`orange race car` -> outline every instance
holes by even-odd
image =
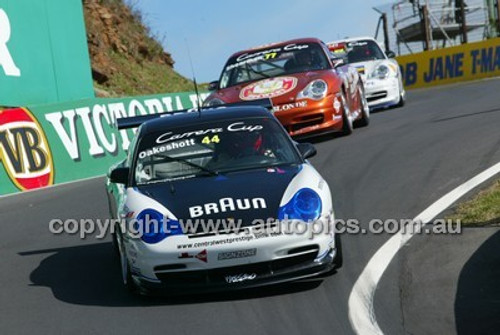
[[[218,81],[211,82],[209,88],[212,92],[204,101],[204,106],[214,106],[230,103],[270,98],[273,104],[273,112],[292,137],[303,137],[332,132],[352,133],[353,126],[365,126],[369,124],[369,110],[362,81],[357,71],[340,60],[333,57],[328,48],[322,41],[314,38],[306,38],[272,44],[238,52],[232,55],[227,62]]]

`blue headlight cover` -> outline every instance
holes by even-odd
[[[279,208],[278,217],[279,220],[289,219],[290,220],[295,220],[293,219],[301,220],[306,222],[315,220],[319,218],[321,214],[322,206],[322,202],[320,196],[313,190],[309,188],[303,188],[298,191],[294,195],[287,204]]]
[[[178,221],[169,219],[161,213],[153,209],[146,209],[137,214],[135,229],[142,233],[141,239],[146,243],[153,244],[160,242],[169,236],[182,234],[182,230]]]

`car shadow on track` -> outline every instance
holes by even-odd
[[[500,326],[500,229],[481,245],[467,262],[461,271],[459,278],[454,308],[457,334],[499,334]]]
[[[358,126],[354,126],[354,134],[346,135],[341,132],[337,132],[329,133],[308,137],[294,139],[300,143],[308,143],[317,144],[344,137],[355,136],[358,130],[363,129]],[[390,107],[388,108],[380,108],[369,112],[372,114],[385,113],[395,112],[405,108],[403,107]]]
[[[484,114],[486,114],[500,112],[500,108],[494,108],[492,109],[491,109],[480,111],[470,113],[462,114],[450,117],[442,118],[434,120],[432,121],[435,122],[441,122],[470,117],[481,116]]]
[[[320,143],[329,141],[338,138],[344,137],[348,136],[338,132],[336,133],[329,133],[315,136],[297,139],[296,141],[300,143],[305,143],[318,144]]]
[[[48,254],[49,256],[42,261],[35,270],[31,271],[30,278],[33,286],[50,287],[56,299],[68,303],[80,305],[105,306],[115,307],[125,306],[176,305],[252,299],[265,297],[282,295],[316,289],[322,282],[318,280],[307,282],[290,283],[259,288],[209,294],[203,294],[171,298],[161,297],[144,297],[131,294],[121,284],[120,272],[118,262],[114,255],[112,246],[110,242],[88,245],[54,249],[20,252],[19,255],[26,257],[33,255]]]

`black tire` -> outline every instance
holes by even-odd
[[[140,290],[132,278],[130,266],[124,249],[122,236],[121,231],[117,230],[114,235],[114,239],[116,239],[116,245],[118,249],[119,260],[121,273],[122,282],[126,289],[131,293],[138,294]]]
[[[340,234],[336,233],[335,234],[335,246],[337,250],[336,251],[336,255],[333,261],[334,265],[334,269],[336,270],[341,268],[343,264],[343,260],[342,247]]]
[[[344,135],[348,135],[352,134],[354,126],[352,121],[349,117],[348,114],[350,114],[350,111],[348,106],[347,105],[347,101],[345,97],[345,95],[342,91],[341,98],[342,107],[343,111],[342,118],[343,123],[342,128],[342,134]]]
[[[399,107],[403,107],[405,105],[406,101],[406,99],[402,96],[404,95],[400,94],[400,99],[397,105],[395,106],[399,108]]]
[[[112,235],[112,240],[113,252],[118,262],[120,259],[120,251],[119,249],[117,237],[119,226],[117,223],[114,228],[114,230],[111,235]]]
[[[399,94],[400,98],[396,106],[397,108],[402,107],[405,105],[406,101],[405,95],[403,94],[404,90],[402,81],[400,78],[399,85],[400,89],[400,93]],[[401,75],[400,73],[400,77],[401,79]]]
[[[360,119],[356,121],[354,125],[357,127],[365,127],[369,125],[370,121],[370,112],[369,108],[368,103],[365,96],[364,91],[360,86],[358,89],[359,98],[361,101],[361,117]]]

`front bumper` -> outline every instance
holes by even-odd
[[[399,79],[395,77],[384,79],[367,79],[364,84],[365,86],[365,93],[370,109],[373,109],[389,107],[397,104],[400,102],[401,94],[399,86]]]
[[[288,264],[282,260],[256,263],[217,269],[196,271],[180,272],[175,272],[167,274],[159,281],[153,281],[150,279],[134,275],[134,279],[144,293],[151,294],[151,293],[171,296],[202,292],[212,292],[244,289],[282,283],[310,278],[317,277],[332,271],[335,267],[334,260],[337,251],[333,249],[325,256],[320,260],[310,260],[305,257],[300,261],[298,260],[288,261]],[[248,278],[238,282],[228,282],[227,278],[238,278]]]
[[[151,245],[143,243],[141,240],[125,238],[125,244],[133,279],[141,288],[173,294],[177,292],[184,293],[203,291],[216,291],[222,289],[236,289],[277,283],[310,277],[330,271],[337,252],[333,230],[333,216],[327,221],[330,229],[326,232],[313,236],[305,234],[285,233],[260,233],[227,234],[199,237],[185,236],[172,236],[157,244]],[[225,257],[238,253],[238,257]],[[239,252],[246,253],[241,258]]]
[[[291,136],[296,138],[317,135],[330,132],[338,132],[342,131],[342,110],[339,98],[333,95],[329,95],[319,101],[308,99],[299,100],[292,103],[280,104],[274,105],[274,114],[282,124]]]

